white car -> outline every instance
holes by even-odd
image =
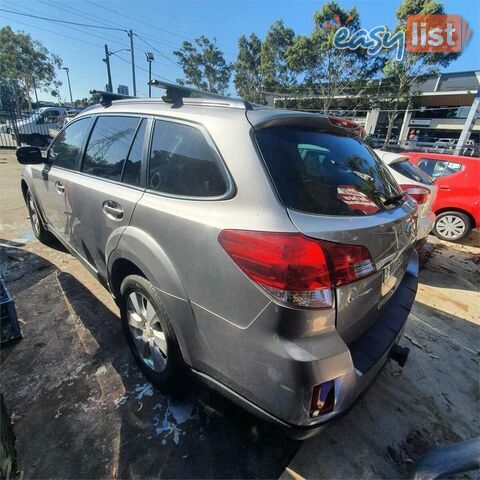
[[[433,227],[435,222],[436,216],[432,209],[434,201],[436,197],[438,188],[435,180],[409,161],[408,157],[397,153],[393,153],[380,150],[375,150],[375,152],[387,166],[402,190],[406,192],[418,202],[418,223],[417,246],[421,246],[425,242]]]

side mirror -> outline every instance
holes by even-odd
[[[44,124],[45,122],[45,118],[41,116],[41,117],[38,118],[36,122],[38,124]]]
[[[17,161],[21,164],[27,165],[30,164],[42,164],[46,161],[43,159],[41,151],[39,147],[31,146],[25,146],[17,148],[16,153]]]

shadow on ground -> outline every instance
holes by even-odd
[[[299,448],[299,443],[287,438],[273,427],[260,421],[203,386],[192,383],[182,398],[164,394],[153,388],[136,366],[128,349],[119,318],[70,274],[62,272],[45,259],[25,250],[22,244],[3,241],[2,257],[8,264],[5,275],[14,296],[24,335],[23,340],[1,352],[2,370],[1,389],[5,394],[7,407],[13,414],[20,468],[26,478],[252,478],[277,478]]]

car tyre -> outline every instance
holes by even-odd
[[[129,275],[121,282],[119,303],[122,322],[131,351],[142,371],[153,384],[161,389],[173,391],[182,386],[185,377],[186,369],[177,339],[172,326],[158,292],[148,280],[138,275]]]
[[[32,229],[35,236],[41,243],[48,244],[52,240],[53,236],[44,226],[38,209],[29,188],[26,193],[26,199],[27,207],[29,212],[29,216]]]
[[[442,213],[437,216],[433,230],[436,236],[441,239],[446,241],[455,242],[461,241],[464,238],[470,233],[472,226],[470,218],[466,215],[460,212],[454,211],[448,211]]]

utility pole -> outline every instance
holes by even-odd
[[[62,69],[66,71],[68,83],[70,98],[71,104],[73,107],[73,100],[71,86],[69,74],[69,68],[67,67],[62,67]]]
[[[130,44],[131,58],[132,70],[133,90],[133,96],[136,96],[136,85],[135,68],[134,47],[133,40],[133,36],[134,34],[132,30],[129,30],[128,35],[130,38]]]
[[[108,48],[108,47],[105,43],[105,57],[103,60],[106,64],[107,65],[108,85],[108,90],[109,92],[113,92],[112,80],[111,76],[110,63],[110,54]]]

